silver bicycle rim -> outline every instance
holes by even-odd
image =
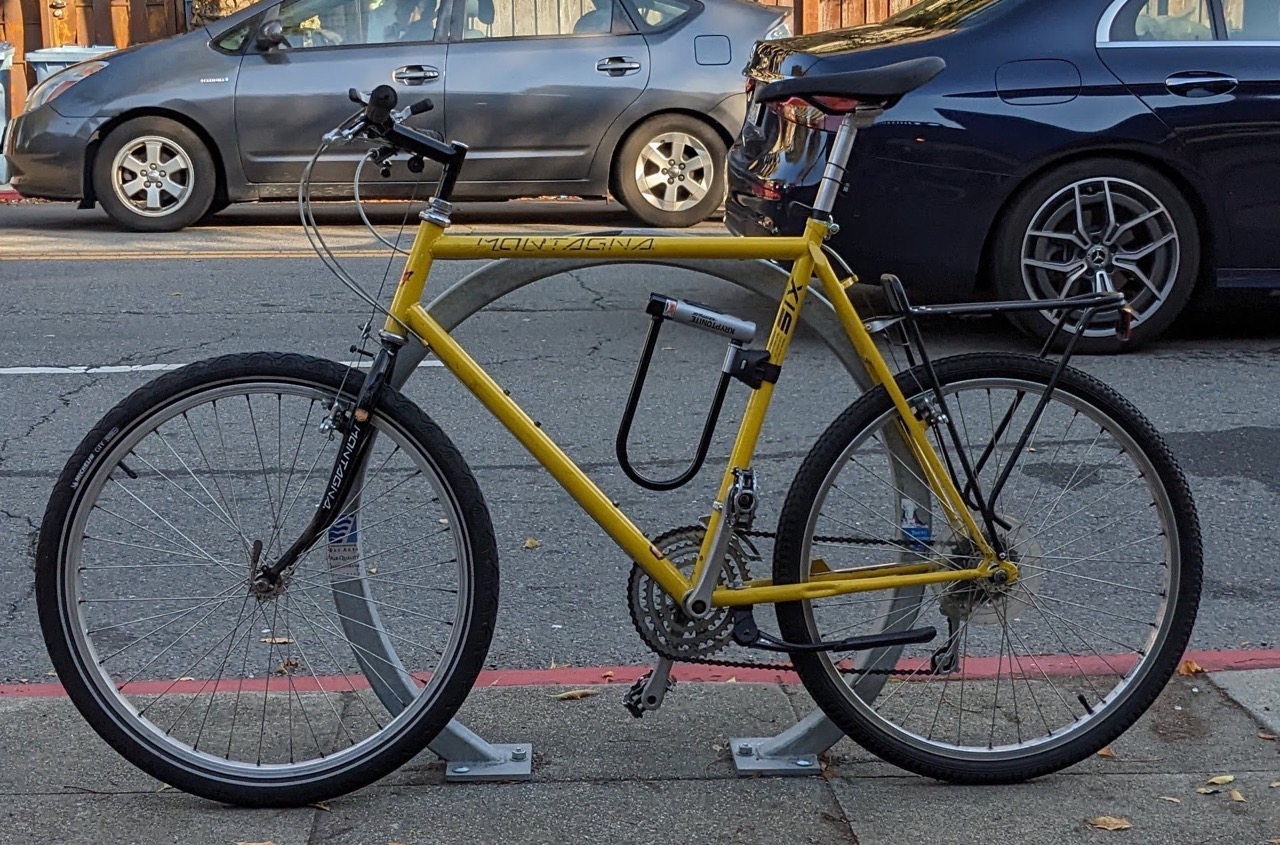
[[[1179,273],[1181,243],[1171,214],[1149,190],[1132,181],[1111,177],[1092,177],[1064,187],[1039,206],[1022,240],[1021,269],[1024,288],[1030,300],[1064,297],[1087,292],[1122,291],[1134,312],[1133,326],[1140,326],[1161,308],[1172,292]],[[1089,338],[1114,335],[1114,324],[1098,320],[1083,335]],[[1078,314],[1069,318],[1064,328],[1075,330],[1071,321],[1080,318]],[[1046,318],[1057,318],[1045,311]]]
[[[187,203],[193,190],[195,176],[192,161],[188,152],[172,140],[158,136],[143,136],[133,140],[119,151],[112,161],[111,180],[113,190],[118,200],[135,213],[148,217],[165,217],[177,211]]]
[[[302,561],[298,574],[319,554],[325,555],[326,579],[302,576],[273,603],[278,606],[291,594],[313,592],[300,607],[313,617],[294,629],[289,619],[279,628],[279,614],[240,611],[226,654],[243,646],[245,653],[254,652],[254,668],[266,667],[260,676],[242,671],[249,662],[245,657],[239,677],[210,677],[196,673],[174,677],[177,670],[155,676],[137,674],[124,680],[125,692],[104,666],[115,656],[92,640],[86,613],[96,600],[85,592],[83,556],[90,518],[123,459],[137,476],[155,475],[167,483],[175,474],[138,457],[135,450],[159,428],[215,401],[233,402],[247,395],[266,397],[287,395],[319,405],[333,393],[284,380],[234,384],[190,394],[149,414],[119,440],[97,466],[76,506],[65,553],[63,614],[79,658],[77,664],[90,670],[86,679],[113,718],[139,739],[184,766],[218,773],[231,778],[260,780],[273,777],[304,777],[355,763],[396,740],[437,697],[443,680],[457,661],[464,631],[468,628],[472,590],[467,537],[459,508],[429,457],[414,447],[408,435],[377,414],[372,418],[381,442],[408,456],[429,489],[430,501],[438,503],[442,517],[432,512],[422,529],[430,534],[450,533],[440,551],[452,556],[436,564],[408,565],[397,569],[386,555],[400,547],[393,545],[370,549],[369,532],[399,517],[392,515],[375,524],[360,524],[358,552],[339,544],[340,556],[334,557],[334,546],[323,541]],[[404,601],[379,601],[368,598],[369,589],[390,585],[386,594],[394,595],[399,586],[391,581],[431,566],[439,566],[456,576],[447,586],[423,589],[453,596],[442,601],[455,617],[444,622],[448,630],[437,648],[400,633],[384,630],[381,617],[409,616],[421,626],[428,605],[406,607]],[[292,503],[284,519],[309,520],[312,503],[304,494],[325,483],[333,460],[329,454],[300,463],[295,452],[293,468],[308,475],[295,489],[280,483],[279,511],[284,513],[286,500]],[[237,584],[240,559],[232,555],[224,559],[210,556],[206,567],[230,573],[207,592],[197,583],[194,614],[212,606],[204,596],[241,608],[254,602]],[[173,491],[177,501],[196,489],[208,491],[213,519],[240,520],[245,504],[225,493],[210,470],[211,484]],[[288,760],[270,761],[261,760],[265,738],[278,738],[267,726],[266,711],[280,712],[282,705],[289,715]],[[250,748],[257,736],[258,760],[230,760],[237,716],[261,711],[263,718],[244,733]],[[199,747],[213,744],[203,737],[205,726],[225,719],[228,700],[219,693],[234,697],[226,754],[211,753]],[[164,727],[177,708],[179,718],[190,712],[203,718],[194,743],[174,736],[175,721]],[[362,593],[369,603],[363,610],[378,628],[329,610],[326,601],[357,608]],[[325,645],[323,652],[312,648],[316,633],[336,633],[350,650],[350,655]],[[133,624],[146,628],[158,626],[170,613],[157,614],[145,611]],[[299,750],[315,746],[320,753],[313,759],[295,759],[294,727],[300,732]],[[439,655],[427,674],[405,653]],[[368,518],[375,488],[368,479],[358,520]],[[386,693],[415,688],[413,700],[389,699]],[[181,556],[193,557],[208,551],[192,540]],[[361,739],[352,734],[353,725],[377,726]],[[336,750],[321,749],[326,728],[331,731]],[[316,671],[321,664],[347,667],[347,673]],[[360,680],[352,670],[367,670],[374,665],[376,676]],[[324,728],[316,728],[316,714],[324,715],[331,722]],[[202,624],[188,613],[179,629],[194,621],[191,631]],[[276,551],[294,538],[281,536],[273,541]],[[177,640],[153,657],[153,663],[177,646]],[[137,568],[136,564],[107,565],[99,569]],[[228,448],[225,444],[208,444],[210,453]],[[319,426],[322,414],[307,417],[313,426]],[[376,457],[368,465],[376,472],[379,466]],[[130,554],[147,551],[134,544]],[[388,495],[400,486],[387,483]],[[122,650],[118,644],[109,647],[118,655]],[[257,443],[260,456],[265,444]],[[264,468],[264,484],[270,485]],[[301,646],[305,634],[309,646]]]
[[[705,144],[692,134],[684,132],[666,132],[652,139],[642,149],[634,167],[633,177],[636,185],[646,202],[663,212],[676,213],[693,208],[707,196],[714,182],[715,170],[714,158]]]
[[[1065,710],[1077,702],[1075,689],[1068,689],[1068,682],[1056,682],[1053,678],[1088,678],[1101,671],[1097,664],[1122,663],[1111,653],[1119,643],[1141,652],[1133,666],[1104,695],[1095,681],[1076,686],[1092,694],[1092,712],[1072,721],[1049,727],[1047,732],[1032,739],[1023,739],[1020,732],[1015,742],[994,742],[996,716],[983,714],[974,718],[985,726],[984,716],[991,720],[992,727],[988,743],[979,747],[965,743],[944,741],[933,733],[943,710],[958,712],[957,737],[962,730],[966,704],[964,682],[949,675],[922,675],[916,678],[900,678],[889,684],[876,699],[858,695],[857,676],[841,672],[831,658],[824,660],[823,667],[836,682],[851,689],[845,699],[883,733],[929,753],[945,755],[957,760],[995,761],[1051,750],[1077,737],[1120,706],[1130,692],[1149,670],[1152,656],[1159,653],[1170,632],[1172,614],[1170,603],[1177,594],[1180,565],[1177,550],[1167,539],[1176,535],[1172,506],[1164,489],[1151,489],[1151,500],[1158,512],[1161,535],[1159,539],[1145,538],[1147,547],[1161,546],[1163,571],[1158,592],[1163,598],[1151,622],[1141,622],[1152,629],[1139,644],[1117,639],[1110,632],[1098,634],[1097,640],[1086,653],[1055,661],[1046,660],[1043,652],[1033,650],[1026,629],[1010,636],[1009,609],[1017,603],[1025,616],[1036,612],[1044,620],[1068,606],[1060,604],[1048,609],[1050,575],[1074,564],[1054,560],[1050,566],[1044,566],[1046,558],[1042,556],[1034,566],[1028,561],[1020,562],[1022,579],[1033,586],[1031,596],[1020,595],[1004,604],[1005,612],[994,611],[1000,627],[1005,629],[996,660],[997,671],[1006,661],[1027,678],[1026,682],[1014,679],[1012,671],[1008,682],[996,681],[996,705],[1002,691],[1006,710],[1012,705],[1015,723],[1019,720],[1019,703],[1025,708],[1025,722],[1038,726],[1044,718],[1044,706],[1063,704]],[[927,668],[929,652],[947,641],[947,625],[939,609],[942,592],[937,588],[930,588],[922,605],[913,609],[904,608],[900,600],[895,607],[890,598],[879,594],[854,594],[849,603],[860,601],[884,614],[892,607],[896,613],[906,613],[913,625],[936,625],[940,635],[930,644],[906,648],[915,661],[907,661],[909,669]],[[1145,480],[1157,478],[1154,467],[1138,449],[1135,441],[1097,408],[1058,389],[1045,413],[1049,414],[1058,402],[1097,425],[1099,417],[1111,424],[1104,429],[1136,469],[1135,477]],[[896,419],[896,411],[890,410],[878,418],[865,434],[847,448],[823,482],[808,521],[803,560],[813,560],[815,555],[813,536],[823,534],[818,515],[836,487],[835,481],[840,472],[882,427]],[[1036,399],[1044,387],[1034,382],[1003,378],[972,380],[944,385],[952,416],[962,415],[955,394],[966,389],[998,389],[1037,391],[1028,397]],[[1055,465],[1062,453],[1053,444],[1033,438],[1031,445],[1037,451],[1021,455],[1016,472],[1024,472],[1029,468],[1048,476],[1067,469]],[[815,603],[819,613],[826,613],[842,599],[805,602],[806,623],[823,639],[832,639],[862,630],[823,629],[815,618]],[[921,722],[932,719],[928,733],[903,726],[883,715],[885,707],[893,707],[896,712],[909,707],[908,717],[919,714]],[[1067,646],[1086,629],[1071,622],[1063,629],[1070,632],[1070,637],[1042,635],[1034,641]],[[867,632],[905,626],[875,623],[876,615],[866,616]],[[968,635],[980,626],[963,623],[963,650],[968,650]],[[1092,484],[1087,474],[1083,477],[1077,472],[1067,484]],[[941,541],[938,525],[946,524],[941,514],[936,514],[934,541]],[[1006,437],[1011,448],[1021,430],[1020,426]],[[1049,523],[1055,512],[1048,511],[1044,524],[1054,529],[1058,523]],[[1008,504],[1011,490],[1006,490],[998,502]],[[937,702],[925,702],[925,690],[937,697]],[[865,668],[861,657],[850,664],[857,668]],[[1085,556],[1084,560],[1097,566],[1097,556]],[[1044,419],[1037,428],[1037,438],[1043,434],[1045,423]],[[1131,594],[1126,587],[1117,586],[1127,600]],[[1088,579],[1107,577],[1092,570]],[[1033,683],[1041,692],[1028,695]],[[966,434],[965,425],[957,418],[962,435]],[[1003,506],[998,503],[997,510],[1011,516]],[[1005,642],[1011,643],[1008,655],[1003,651]],[[971,709],[976,693],[971,693],[968,702]],[[1084,430],[1080,429],[1073,433],[1085,438]],[[936,506],[931,502],[921,504],[932,509]],[[1110,645],[1110,651],[1098,646],[1104,643]],[[989,664],[991,654],[981,655]],[[960,679],[969,671],[966,663]],[[1014,617],[1012,621],[1022,623],[1022,617]],[[1053,491],[1043,491],[1038,495],[1047,496]],[[1125,549],[1123,538],[1118,549]],[[1026,548],[1025,537],[1019,544]],[[962,650],[961,661],[968,657]],[[1007,719],[1000,718],[1002,728]],[[1024,654],[1016,654],[1021,646]],[[921,710],[921,703],[930,705]]]

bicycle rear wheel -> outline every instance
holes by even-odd
[[[250,591],[252,562],[274,560],[300,535],[324,492],[343,437],[328,424],[333,403],[352,404],[364,376],[331,362],[294,355],[254,353],[196,363],[147,384],[110,411],[77,449],[57,482],[40,530],[36,596],[45,643],[69,696],[96,731],[133,764],[170,785],[213,800],[252,806],[301,805],[344,794],[386,775],[424,748],[455,714],[478,675],[490,643],[497,606],[497,551],[486,506],[471,473],[444,433],[411,402],[387,388],[369,420],[377,434],[352,501],[269,597]]]
[[[973,581],[777,605],[780,631],[787,640],[805,643],[931,625],[940,633],[931,643],[906,647],[886,664],[883,650],[855,654],[793,654],[794,666],[816,703],[848,736],[889,762],[922,775],[963,783],[1017,782],[1071,766],[1113,741],[1147,709],[1168,681],[1191,634],[1200,591],[1202,555],[1197,517],[1186,481],[1154,427],[1114,390],[1075,369],[1064,372],[1021,454],[1012,453],[1052,379],[1052,363],[1024,356],[965,355],[941,360],[935,366],[950,417],[987,496],[999,475],[1015,460],[994,509],[1004,524],[997,529],[1019,569],[1019,579],[1007,585]],[[954,569],[978,565],[973,546],[951,528],[911,461],[904,460],[898,415],[883,387],[855,401],[824,433],[799,470],[781,514],[774,564],[775,583],[798,583],[827,570],[844,571],[906,561],[934,560]],[[959,454],[940,416],[923,367],[897,378],[916,413],[931,420],[928,438],[959,473]],[[895,671],[877,695],[858,686],[866,669]]]

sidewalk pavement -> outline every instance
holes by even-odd
[[[844,739],[825,756],[820,776],[739,779],[730,761],[729,737],[777,734],[813,707],[802,688],[772,683],[679,683],[660,710],[636,721],[620,706],[625,684],[594,686],[600,694],[579,700],[558,700],[562,686],[478,687],[459,714],[462,722],[494,742],[532,742],[534,780],[507,784],[444,784],[442,764],[427,751],[381,782],[317,808],[262,811],[226,807],[169,789],[143,775],[103,744],[64,697],[0,697],[0,843],[154,843],[408,845],[471,843],[547,843],[797,845],[988,845],[1128,842],[1179,845],[1280,843],[1280,741],[1268,738],[1280,733],[1280,670],[1266,669],[1177,676],[1147,714],[1112,746],[1114,757],[1094,757],[1066,771],[1024,785],[980,788],[945,785],[894,769]],[[1100,815],[1124,818],[1132,828],[1110,833],[1088,825]],[[1209,778],[1230,773],[1235,781],[1212,795],[1196,792]]]

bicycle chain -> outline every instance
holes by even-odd
[[[775,671],[794,671],[794,666],[791,662],[779,663],[763,663],[689,656],[677,656],[649,645],[659,656],[676,662],[747,669],[761,669]],[[896,676],[911,676],[932,673],[930,669],[844,669],[837,667],[837,671],[843,674]],[[844,537],[825,535],[815,535],[813,539],[820,542],[842,542],[857,545],[873,545],[884,544],[883,540],[872,538]],[[776,539],[776,532],[747,529],[736,529],[735,533],[749,537]],[[628,602],[630,615],[634,626],[644,640],[644,635],[635,613],[635,608]],[[704,526],[685,526],[675,530],[698,529]]]

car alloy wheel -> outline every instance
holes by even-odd
[[[112,187],[118,200],[137,214],[149,217],[163,217],[173,214],[185,205],[191,197],[193,184],[193,166],[190,154],[172,140],[156,136],[143,136],[132,140],[118,152],[111,163]]]
[[[634,166],[634,178],[640,194],[646,202],[662,212],[675,213],[686,211],[698,205],[712,189],[715,182],[716,164],[713,154],[700,139],[686,132],[672,131],[655,136],[642,148]]]
[[[1165,306],[1178,280],[1182,247],[1173,215],[1151,191],[1133,181],[1119,178],[1100,177],[1079,180],[1062,188],[1039,207],[1025,233],[1021,253],[1022,282],[1030,299],[1060,298],[1081,293],[1117,290],[1126,294],[1135,329]],[[1095,321],[1084,332],[1083,337],[1102,337],[1115,334],[1114,322]]]

